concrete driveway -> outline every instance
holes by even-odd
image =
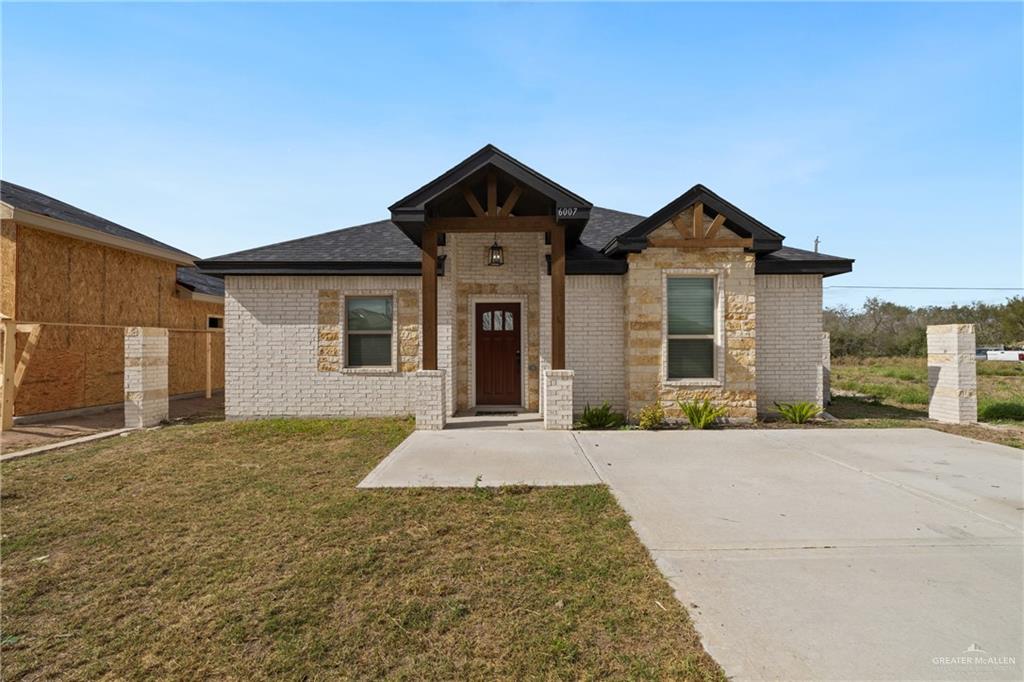
[[[580,432],[575,434],[589,460],[632,517],[636,531],[690,612],[709,652],[735,679],[1024,679],[1022,516],[1022,452],[925,429],[863,430],[811,429],[702,432]]]

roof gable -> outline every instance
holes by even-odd
[[[549,215],[566,228],[567,244],[575,243],[589,218],[592,206],[590,202],[529,167],[489,143],[474,154],[389,207],[392,221],[416,244],[420,244],[425,223],[431,217],[473,216],[472,208],[466,201],[466,191],[480,199],[486,194],[487,175],[492,173],[498,177],[499,208],[517,186],[523,195],[516,194],[515,215]]]
[[[747,237],[753,239],[753,250],[759,252],[770,252],[781,248],[784,236],[770,228],[702,185],[697,184],[669,203],[627,231],[614,237],[603,249],[609,255],[643,250],[647,245],[647,238],[652,232],[671,220],[676,215],[700,202],[704,205],[706,214],[712,217],[722,214],[726,216],[725,227],[742,237]]]
[[[0,200],[15,209],[51,220],[38,223],[28,220],[24,222],[46,229],[48,225],[53,225],[48,229],[55,229],[62,223],[77,226],[95,232],[98,239],[107,244],[111,240],[121,240],[124,248],[130,248],[129,243],[137,244],[146,250],[147,255],[157,255],[160,251],[164,257],[181,263],[191,263],[195,257],[160,241],[37,191],[6,181],[0,181]]]

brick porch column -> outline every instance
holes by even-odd
[[[957,424],[977,422],[977,389],[974,324],[951,324],[947,325],[928,325],[927,330],[928,372],[930,393],[929,417],[941,422]]]
[[[550,369],[543,372],[543,416],[545,430],[567,430],[572,428],[573,420],[573,393],[574,371],[562,369]]]
[[[125,331],[124,344],[124,412],[125,426],[129,428],[142,428],[156,425],[169,418],[168,379],[168,330],[163,328],[127,327]]]
[[[447,411],[445,370],[420,370],[415,373],[417,386],[416,395],[416,408],[415,417],[417,430],[443,430],[446,424],[446,417]]]

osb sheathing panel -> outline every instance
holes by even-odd
[[[15,317],[15,289],[16,267],[16,243],[17,225],[13,220],[3,219],[0,223],[0,313],[11,317]]]
[[[113,329],[45,326],[16,400],[15,413],[21,415],[122,402],[123,394],[123,326],[151,326],[205,330],[208,315],[223,315],[223,306],[178,297],[175,264],[18,225],[17,230],[17,319],[27,322],[66,322],[116,325]],[[169,355],[169,381],[172,394],[205,390],[205,334],[171,332]],[[213,333],[213,388],[223,388],[223,334]],[[26,334],[18,334],[18,351],[28,339]]]

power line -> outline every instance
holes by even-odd
[[[864,289],[887,290],[936,290],[959,291],[1024,291],[1024,288],[1014,287],[948,287],[926,286],[867,286],[845,285],[825,285],[824,289]]]

